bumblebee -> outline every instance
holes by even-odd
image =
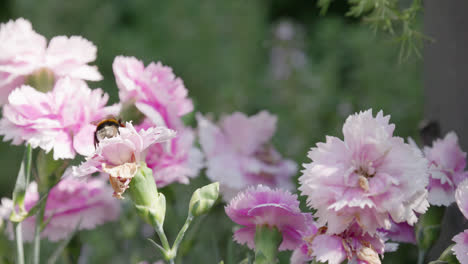
[[[111,117],[112,118],[108,118],[101,121],[96,124],[96,129],[94,133],[94,142],[95,148],[99,142],[105,138],[109,138],[117,136],[119,133],[119,127],[125,127],[122,123],[120,119],[118,119]]]

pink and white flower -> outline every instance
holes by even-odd
[[[44,68],[52,71],[57,79],[66,76],[79,79],[95,81],[103,79],[95,66],[87,65],[96,59],[97,49],[91,42],[79,36],[66,37],[64,36],[58,36],[51,39],[47,47],[47,39],[34,31],[30,22],[22,18],[15,20],[11,20],[5,24],[0,25],[0,69],[0,104],[6,103],[8,95],[13,89],[23,84],[26,77],[36,71]]]
[[[415,244],[416,244],[416,239],[414,227],[410,225],[406,222],[396,223],[392,221],[390,229],[387,230],[383,229],[379,229],[380,232],[385,235],[385,237],[394,242],[410,243]]]
[[[113,221],[118,218],[120,211],[119,202],[107,194],[112,190],[102,179],[94,178],[86,181],[70,178],[64,178],[55,186],[50,190],[46,204],[44,218],[48,223],[40,235],[44,238],[48,238],[51,241],[57,241],[65,238],[71,234],[75,229],[80,230],[90,230],[109,221]],[[27,188],[25,199],[25,206],[26,210],[30,210],[39,200],[39,194],[37,190],[37,184],[33,181]],[[35,216],[27,218],[23,223],[23,239],[30,241],[33,239],[35,226]],[[1,217],[7,221],[13,209],[13,201],[6,198],[2,198],[2,204],[0,208]],[[10,238],[13,238],[12,226],[9,225]]]
[[[178,132],[178,137],[171,140],[170,148],[163,148],[159,145],[155,145],[149,148],[146,162],[149,168],[153,169],[155,180],[160,188],[174,182],[187,184],[190,178],[196,177],[203,164],[203,156],[199,149],[193,146],[195,136],[192,129],[184,126],[181,117],[193,111],[192,101],[187,97],[188,92],[181,79],[176,77],[171,68],[158,63],[151,62],[146,68],[143,62],[133,57],[117,56],[114,61],[113,68],[119,90],[119,96],[123,104],[133,104],[145,117],[142,123],[136,125],[137,129],[145,129],[152,126],[165,126]]]
[[[236,223],[243,226],[234,233],[234,240],[241,244],[247,244],[248,248],[255,249],[255,243],[254,239],[257,226],[276,227],[283,237],[282,243],[280,245],[279,250],[294,250],[301,242],[301,232],[305,232],[307,222],[311,217],[311,215],[300,211],[297,196],[290,193],[290,192],[279,189],[273,190],[265,186],[260,185],[258,186],[249,188],[232,199],[228,206],[225,207],[226,214]]]
[[[4,141],[12,140],[12,144],[17,145],[25,142],[34,148],[39,147],[47,152],[54,150],[54,159],[73,159],[77,153],[84,155],[89,155],[94,151],[93,138],[95,127],[91,122],[98,121],[109,115],[116,115],[120,109],[119,105],[105,107],[109,97],[100,89],[91,90],[83,80],[64,78],[57,81],[53,90],[45,93],[38,91],[30,86],[24,85],[14,90],[8,97],[8,103],[3,108],[3,117],[0,121],[0,135],[4,135]]]
[[[458,143],[458,136],[453,132],[451,132],[446,135],[444,139],[439,139],[433,142],[433,147],[424,147],[424,153],[430,164],[429,173],[430,171],[430,179],[428,187],[429,195],[428,199],[431,204],[441,206],[447,206],[455,201],[454,194],[459,183],[468,178],[468,171],[465,171],[466,163],[466,153],[462,151]]]
[[[114,191],[114,197],[122,199],[122,195],[129,186],[131,180],[135,175],[140,166],[140,162],[144,162],[147,150],[152,145],[158,143],[165,142],[175,137],[175,132],[165,127],[161,127],[151,128],[137,132],[131,123],[126,122],[125,127],[119,127],[119,133],[116,137],[105,138],[99,142],[93,155],[89,156],[86,161],[78,167],[73,167],[72,175],[78,177],[83,176],[87,176],[96,172],[104,172],[109,174],[109,178]]]
[[[457,258],[461,264],[468,264],[468,230],[465,231],[455,236],[452,240],[457,244],[452,248]],[[462,182],[458,187],[455,193],[455,197],[458,207],[467,220],[468,218],[468,179]]]
[[[377,234],[371,235],[362,231],[362,229],[355,223],[350,226],[351,227],[339,234],[327,234],[327,227],[318,228],[314,222],[309,222],[307,231],[303,233],[302,237],[303,241],[299,247],[295,249],[291,258],[291,264],[303,264],[315,259],[317,262],[332,264],[339,264],[347,259],[354,264],[382,264],[378,255],[383,255],[385,248],[384,240]]]
[[[390,116],[384,116],[381,110],[374,119],[371,109],[348,117],[343,127],[344,140],[335,137],[327,136],[326,143],[318,143],[316,148],[312,148],[308,155],[312,162],[304,165],[303,175],[299,179],[302,194],[307,196],[308,205],[317,210],[316,214],[320,226],[328,225],[328,234],[340,234],[355,222],[366,232],[374,234],[378,228],[390,229],[392,220],[398,223],[403,222],[413,225],[417,220],[417,213],[424,213],[428,207],[426,187],[428,183],[427,163],[418,149],[405,143],[402,138],[392,136],[395,126],[389,123]]]
[[[292,189],[291,178],[297,173],[297,165],[291,160],[282,159],[281,155],[273,148],[269,142],[274,134],[276,127],[276,117],[265,111],[263,111],[253,116],[249,117],[241,113],[237,112],[229,116],[222,118],[218,125],[216,125],[201,115],[197,115],[200,143],[207,159],[207,175],[211,181],[220,181],[220,189],[225,200],[228,201],[240,191],[250,186],[262,184],[272,187],[279,187],[285,189]]]

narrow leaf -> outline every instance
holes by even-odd
[[[30,145],[28,145],[24,155],[16,181],[16,183],[13,192],[12,197],[14,204],[14,208],[19,207],[19,213],[16,212],[16,210],[13,210],[10,218],[15,218],[19,215],[25,214],[24,201],[26,191],[29,181],[30,177],[31,169],[32,149]]]
[[[62,241],[55,250],[47,262],[49,264],[54,264],[60,256],[75,234],[76,234],[81,223],[81,218],[80,220],[73,231],[73,232],[68,235],[65,240]]]

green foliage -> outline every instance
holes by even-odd
[[[355,17],[363,17],[364,21],[370,24],[375,31],[380,30],[395,35],[395,39],[401,44],[399,58],[406,59],[414,53],[421,58],[420,50],[423,40],[430,40],[418,30],[418,19],[419,15],[422,10],[422,0],[412,0],[411,5],[405,8],[401,8],[403,0],[348,0],[351,9],[345,15]],[[321,9],[324,14],[333,0],[319,0],[318,5]]]

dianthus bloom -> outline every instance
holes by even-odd
[[[430,174],[430,179],[428,187],[429,195],[428,199],[431,204],[441,206],[439,205],[447,206],[455,201],[454,193],[459,183],[468,178],[468,171],[465,171],[466,163],[466,153],[461,150],[459,145],[457,135],[453,132],[451,132],[446,135],[444,139],[439,139],[433,142],[433,147],[424,147],[424,153],[430,164],[429,170]]]
[[[113,197],[122,198],[122,195],[129,186],[131,180],[135,175],[140,166],[140,162],[144,161],[147,149],[154,144],[167,141],[176,136],[175,132],[165,127],[161,127],[151,128],[137,132],[131,123],[126,122],[125,127],[120,127],[118,136],[109,138],[105,138],[99,142],[94,154],[88,157],[87,160],[78,167],[74,167],[72,174],[75,176],[86,176],[96,172],[104,172],[109,174],[109,178],[114,191]]]
[[[64,178],[55,186],[50,190],[45,207],[44,220],[47,224],[45,228],[41,233],[42,237],[47,238],[51,241],[57,241],[65,238],[75,230],[93,229],[97,226],[109,221],[113,221],[118,218],[120,210],[119,203],[109,195],[110,189],[102,179],[94,178],[86,181],[70,178]],[[25,198],[25,207],[28,211],[36,204],[39,199],[39,194],[37,190],[37,184],[33,181],[28,187]],[[23,223],[24,240],[30,241],[33,239],[35,226],[35,216],[26,219]],[[13,208],[13,201],[3,197],[0,210],[2,218],[8,219]]]
[[[47,152],[53,150],[54,159],[73,159],[77,153],[84,155],[90,155],[94,149],[93,142],[93,135],[95,127],[91,122],[100,120],[109,115],[116,115],[121,107],[117,105],[106,107],[108,96],[100,89],[91,90],[83,80],[64,78],[57,81],[53,90],[45,93],[36,90],[30,86],[24,85],[14,90],[8,97],[8,102],[3,109],[3,117],[0,121],[0,135],[4,135],[4,141],[12,140],[12,144],[17,145],[27,142],[34,148],[39,147]]]
[[[274,134],[276,127],[276,117],[265,111],[263,111],[253,116],[248,117],[242,113],[237,112],[229,116],[226,116],[220,121],[218,126],[214,124],[209,120],[200,115],[197,115],[200,143],[207,159],[207,176],[213,181],[219,181],[224,200],[229,201],[235,194],[251,185],[263,184],[272,187],[279,187],[285,189],[292,189],[291,178],[297,173],[297,166],[293,161],[282,159],[281,155],[273,148],[269,142]]]
[[[377,228],[390,229],[392,219],[396,222],[407,222],[412,226],[417,220],[417,213],[424,213],[428,207],[426,186],[428,182],[427,162],[418,149],[405,143],[402,138],[392,136],[395,126],[389,123],[389,116],[384,116],[381,110],[374,119],[371,109],[348,117],[343,127],[344,140],[334,137],[328,136],[325,143],[318,143],[316,148],[312,148],[308,155],[312,163],[304,165],[303,175],[299,179],[301,184],[299,188],[303,195],[307,195],[307,201],[309,206],[317,210],[318,222],[322,226],[328,223],[328,233],[337,234],[342,232],[355,222],[366,232],[375,233]]]
[[[393,220],[390,229],[379,229],[380,232],[385,235],[385,237],[392,241],[396,242],[409,243],[416,244],[416,239],[414,227],[410,225],[406,222],[396,223]]]
[[[232,199],[228,206],[225,207],[226,214],[236,223],[245,227],[238,229],[234,234],[234,238],[238,243],[242,244],[246,243],[249,248],[254,249],[255,245],[254,239],[257,226],[265,226],[277,228],[282,235],[283,239],[278,250],[292,250],[296,248],[301,241],[301,232],[305,231],[307,221],[311,218],[310,214],[302,213],[299,208],[299,203],[297,199],[297,195],[294,195],[289,192],[278,189],[273,190],[265,186],[260,185],[258,186],[249,188]]]
[[[465,231],[455,236],[453,240],[457,244],[451,249],[454,251],[457,258],[461,264],[468,264],[468,230]],[[455,194],[455,198],[458,205],[465,218],[468,219],[468,180],[464,180],[458,187]]]
[[[114,61],[113,68],[119,92],[120,101],[124,104],[133,104],[144,116],[143,123],[135,125],[137,129],[146,129],[153,126],[164,126],[177,131],[178,137],[172,139],[169,148],[164,148],[160,145],[155,145],[149,148],[146,160],[148,167],[152,169],[157,185],[162,187],[175,182],[187,184],[190,178],[196,177],[203,164],[203,157],[199,149],[193,146],[195,135],[191,128],[184,126],[181,117],[193,111],[192,101],[187,96],[188,92],[181,79],[175,76],[171,68],[158,63],[151,63],[145,68],[143,62],[133,57],[117,56]]]
[[[14,21],[10,20],[7,24],[0,24],[0,104],[4,104],[10,91],[24,83],[27,76],[41,69],[46,69],[52,72],[56,78],[68,76],[72,78],[96,81],[103,79],[95,66],[87,65],[96,59],[96,55],[97,49],[91,42],[79,36],[73,36],[69,38],[64,36],[53,37],[47,47],[47,40],[33,30],[30,22],[22,18],[20,18]]]
[[[385,250],[384,240],[376,234],[372,235],[363,232],[361,228],[356,224],[352,224],[347,230],[339,234],[326,234],[327,228],[325,227],[317,228],[316,223],[308,223],[308,227],[307,231],[303,233],[303,242],[293,253],[291,260],[291,264],[303,264],[315,259],[317,261],[330,264],[339,264],[347,259],[354,264],[381,264],[379,256],[383,254]]]

